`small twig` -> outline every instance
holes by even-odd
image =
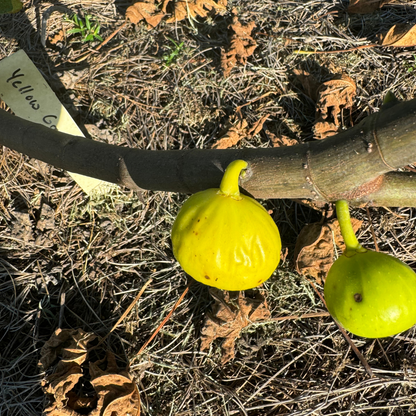
[[[62,292],[60,298],[60,310],[58,324],[58,328],[62,328],[62,324],[64,315],[65,305],[66,293],[64,292]]]
[[[109,332],[107,335],[102,338],[99,344],[100,346],[107,338],[118,326],[130,312],[132,309],[136,304],[146,289],[150,284],[152,281],[152,279],[149,279],[143,286],[135,298],[131,303],[129,306]]]
[[[379,346],[383,354],[383,355],[391,369],[393,368],[393,366],[388,356],[379,339],[376,339]]]
[[[127,21],[126,21],[114,31],[102,42],[95,48],[95,51],[98,51],[105,45],[115,36],[127,25]]]
[[[367,215],[369,220],[370,226],[370,228],[372,235],[376,251],[379,252],[379,248],[376,239],[376,237],[372,221],[372,219],[369,208],[367,207],[366,206]]]
[[[344,329],[338,322],[334,320],[334,321],[343,335],[346,340],[353,350],[356,355],[359,359],[361,363],[364,367],[367,373],[370,377],[374,377],[373,371],[372,370],[366,359],[361,353],[356,346]]]
[[[47,284],[42,272],[41,267],[38,260],[37,261],[38,270],[44,285],[48,298],[49,300],[50,298],[50,294],[48,289]]]
[[[352,48],[340,50],[324,51],[310,51],[296,50],[292,53],[299,54],[308,54],[306,55],[313,54],[326,54],[341,53],[352,52],[360,49],[369,48],[380,46],[381,45],[373,44],[367,44],[369,45],[365,45],[357,46]]]
[[[329,312],[328,312],[322,311],[324,312],[308,313],[300,315],[294,315],[284,316],[268,319],[268,321],[276,321],[293,320],[304,319],[309,318],[330,316]]]
[[[353,350],[356,355],[359,359],[361,363],[364,367],[367,373],[370,377],[374,376],[373,372],[365,357],[363,356],[349,336],[343,327],[335,320],[334,321],[350,346]],[[321,293],[317,290],[313,282],[308,279],[307,279],[325,306],[326,307],[326,303],[324,298]]]
[[[416,172],[416,169],[413,167],[409,165],[410,166],[405,166],[404,168],[412,172]]]
[[[138,355],[140,355],[155,337],[162,328],[170,318],[175,311],[178,307],[184,298],[188,291],[190,286],[190,284],[188,284],[188,285],[180,297],[175,304],[172,309],[164,319],[159,325],[148,340],[142,346],[137,354]]]
[[[125,22],[120,26],[113,32],[102,42],[94,49],[89,52],[84,56],[76,60],[75,62],[78,63],[83,61],[90,57],[93,54],[98,53],[99,50],[105,45],[115,36],[127,25],[127,22]]]
[[[235,113],[239,114],[242,119],[241,110],[242,108],[248,105],[250,105],[257,101],[258,101],[272,94],[276,94],[275,93],[274,91],[269,91],[256,98],[249,101],[244,104],[241,105],[237,107],[236,106]]]

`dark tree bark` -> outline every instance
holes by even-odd
[[[318,202],[331,202],[341,199],[348,199],[353,206],[363,204],[389,206],[416,206],[416,173],[391,173],[416,161],[416,99],[407,102],[391,103],[384,106],[381,111],[368,117],[353,128],[324,140],[288,147],[261,149],[193,150],[154,151],[126,148],[101,143],[80,137],[71,136],[19,118],[0,110],[0,144],[63,169],[115,183],[134,189],[143,189],[190,193],[213,187],[218,187],[224,170],[233,159],[245,159],[250,165],[241,183],[245,191],[258,198],[312,199]]]

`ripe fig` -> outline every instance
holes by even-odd
[[[391,336],[411,328],[416,322],[416,273],[408,266],[396,258],[386,254],[365,249],[358,243],[351,226],[348,208],[346,201],[338,201],[336,207],[341,230],[346,246],[346,250],[334,263],[329,271],[325,282],[324,293],[328,310],[335,320],[351,333],[368,338],[378,338]]]
[[[210,286],[225,290],[237,291],[249,289],[259,285],[268,279],[276,268],[280,260],[281,243],[279,231],[275,223],[262,205],[250,197],[239,193],[238,181],[241,170],[247,168],[247,163],[241,160],[237,160],[230,163],[225,172],[219,189],[215,188],[199,192],[191,196],[183,205],[173,225],[171,236],[174,255],[185,271],[196,280]]]

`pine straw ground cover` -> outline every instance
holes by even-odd
[[[260,291],[266,296],[272,318],[288,316],[288,320],[256,322],[246,328],[236,342],[235,358],[222,365],[221,340],[216,340],[207,351],[200,352],[201,331],[213,301],[207,287],[195,283],[169,321],[141,355],[136,354],[180,296],[190,281],[173,258],[169,235],[172,224],[185,195],[160,192],[133,193],[122,189],[104,198],[88,199],[66,173],[5,148],[1,149],[0,228],[0,415],[40,416],[46,403],[40,386],[44,375],[38,367],[41,348],[57,328],[79,328],[105,336],[149,279],[153,280],[129,315],[106,340],[106,344],[130,370],[138,385],[144,415],[406,415],[416,412],[415,329],[388,339],[374,340],[351,337],[374,373],[370,377],[330,317],[290,319],[294,315],[324,312],[324,306],[307,279],[294,271],[293,257],[296,237],[305,224],[321,220],[321,213],[292,201],[263,201],[280,227],[284,248],[289,249],[286,259],[269,282],[246,297]],[[293,70],[306,70],[323,82],[335,73],[345,73],[358,85],[352,109],[343,118],[346,128],[378,110],[388,89],[404,100],[415,98],[414,48],[369,48],[335,54],[298,55],[293,50],[343,50],[375,41],[375,36],[397,23],[416,23],[416,1],[396,1],[369,15],[347,14],[345,2],[253,0],[249,2],[229,1],[225,13],[171,23],[164,21],[149,31],[146,23],[129,24],[97,53],[90,53],[95,45],[59,31],[68,29],[60,11],[54,11],[46,26],[46,48],[42,48],[40,24],[43,14],[53,3],[27,0],[23,13],[0,17],[0,59],[23,47],[76,120],[94,139],[125,146],[159,150],[211,147],[237,121],[236,107],[249,103],[240,109],[249,126],[268,115],[261,131],[239,141],[238,147],[271,147],[276,136],[299,142],[312,140],[315,109]],[[379,249],[393,254],[416,268],[416,210],[407,208],[393,209],[370,209],[371,221],[365,209],[353,209],[353,216],[364,221],[359,234],[362,243],[374,249],[373,226]],[[256,22],[252,35],[258,46],[245,65],[237,64],[225,78],[221,69],[221,49],[229,45],[233,6],[242,23]],[[75,12],[96,16],[101,26],[101,35],[104,39],[124,23],[128,1],[62,1],[58,3]]]

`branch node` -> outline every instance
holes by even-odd
[[[306,169],[310,176],[306,176],[305,179],[308,184],[311,185],[312,189],[311,193],[313,199],[318,199],[320,198],[325,200],[326,201],[330,201],[327,195],[317,186],[315,181],[314,180],[311,165],[311,159],[310,150],[306,150],[306,159],[307,159],[306,163],[303,163],[303,168]]]

